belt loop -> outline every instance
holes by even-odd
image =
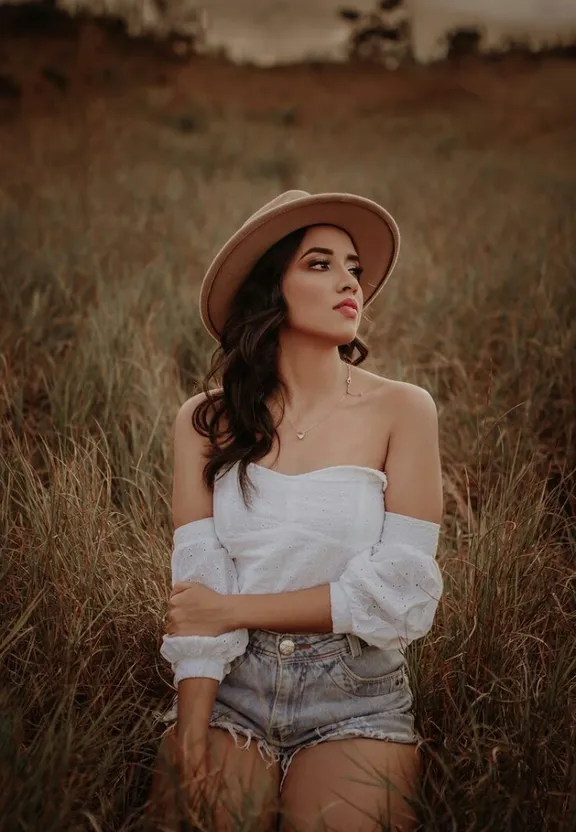
[[[362,647],[359,638],[355,634],[345,633],[348,640],[352,657],[355,658],[362,654]]]

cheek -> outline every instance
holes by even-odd
[[[289,309],[290,318],[294,321],[312,321],[329,311],[330,303],[326,286],[312,280],[299,282],[295,281],[285,288],[285,296]]]

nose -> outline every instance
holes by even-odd
[[[351,290],[355,293],[360,289],[360,283],[357,277],[349,271],[345,269],[345,274],[343,274],[341,279],[339,282],[339,291]]]

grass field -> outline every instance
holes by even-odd
[[[432,393],[439,407],[445,491],[445,517],[439,557],[447,585],[432,632],[408,650],[419,729],[428,740],[420,814],[426,831],[576,831],[576,658],[574,393],[576,389],[576,111],[573,105],[576,63],[561,58],[469,60],[432,68],[408,67],[391,75],[378,66],[307,66],[261,71],[205,58],[184,63],[86,24],[71,31],[6,37],[0,52],[0,71],[18,90],[0,100],[1,527],[0,642],[0,828],[7,831],[139,830],[159,731],[153,713],[168,703],[170,672],[157,653],[169,584],[171,423],[179,404],[196,390],[214,346],[197,319],[197,291],[204,269],[219,246],[258,207],[286,188],[356,192],[379,201],[396,216],[404,236],[400,260],[388,287],[366,314],[361,331],[371,349],[367,369],[422,385]]]

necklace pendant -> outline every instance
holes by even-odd
[[[296,434],[298,439],[301,440],[305,438],[305,433],[303,432],[297,432]]]

